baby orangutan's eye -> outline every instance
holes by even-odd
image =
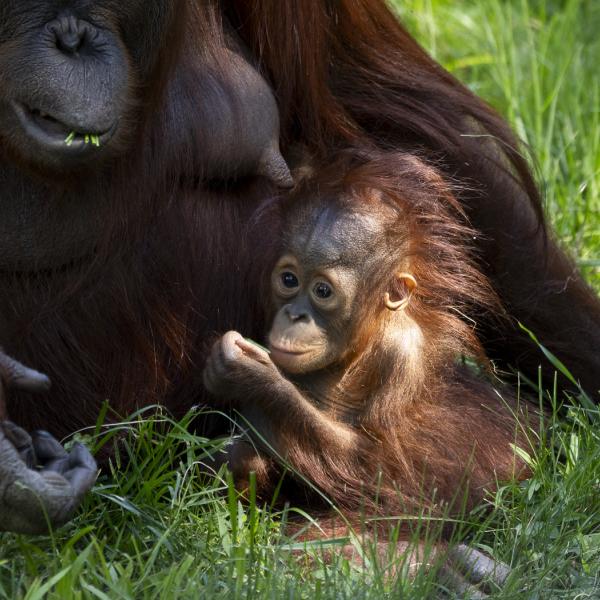
[[[299,287],[299,282],[297,276],[293,273],[288,271],[281,274],[281,281],[284,287],[288,289],[294,289]]]
[[[330,285],[324,282],[319,282],[314,286],[313,291],[315,296],[320,299],[329,299],[333,295],[333,291]]]

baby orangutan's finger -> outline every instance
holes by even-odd
[[[237,346],[243,351],[246,356],[262,363],[266,363],[271,362],[269,351],[252,340],[244,338],[236,340]]]

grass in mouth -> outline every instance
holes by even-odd
[[[100,140],[99,136],[90,134],[84,134],[84,140],[85,144],[91,144],[99,148],[100,146]],[[73,131],[65,138],[65,144],[70,147],[75,140],[78,134],[77,132]]]

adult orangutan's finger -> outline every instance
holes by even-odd
[[[487,556],[479,550],[470,547],[464,544],[461,544],[449,550],[448,557],[454,567],[458,569],[471,584],[477,585],[486,592],[492,593],[498,589],[502,588],[511,572],[510,567],[503,563]]]
[[[92,455],[84,445],[80,444],[76,444],[71,452],[69,456],[70,469],[63,474],[65,478],[72,486],[74,498],[78,501],[92,488],[97,478],[98,470],[97,464]]]
[[[39,430],[32,433],[31,435],[36,455],[41,466],[47,466],[49,462],[53,461],[57,459],[62,459],[68,456],[67,452],[59,442],[49,433],[45,431]]]
[[[9,421],[5,421],[0,425],[7,439],[14,447],[19,456],[28,468],[34,468],[37,464],[37,459],[31,436],[26,431]]]
[[[51,385],[50,379],[45,375],[35,370],[29,368],[0,351],[0,378],[8,388],[13,388],[32,393],[42,393],[46,392],[50,389]]]

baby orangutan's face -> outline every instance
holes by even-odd
[[[355,294],[354,277],[349,270],[337,268],[307,269],[294,255],[286,254],[279,261],[272,275],[272,288],[277,310],[269,336],[269,346],[273,361],[286,372],[297,374],[318,370],[337,362],[347,349],[350,340],[352,308]]]
[[[371,216],[344,211],[339,213],[326,208],[317,212],[295,228],[288,243],[288,249],[278,262],[272,273],[271,284],[276,312],[268,339],[273,362],[288,374],[300,374],[319,370],[342,361],[353,350],[351,346],[362,324],[365,302],[376,302],[382,313],[387,309],[395,311],[405,306],[415,281],[411,275],[390,273],[388,280],[381,278],[381,265],[377,258],[377,249],[384,239],[383,225]],[[385,290],[368,288],[381,287],[373,281],[384,281]]]

